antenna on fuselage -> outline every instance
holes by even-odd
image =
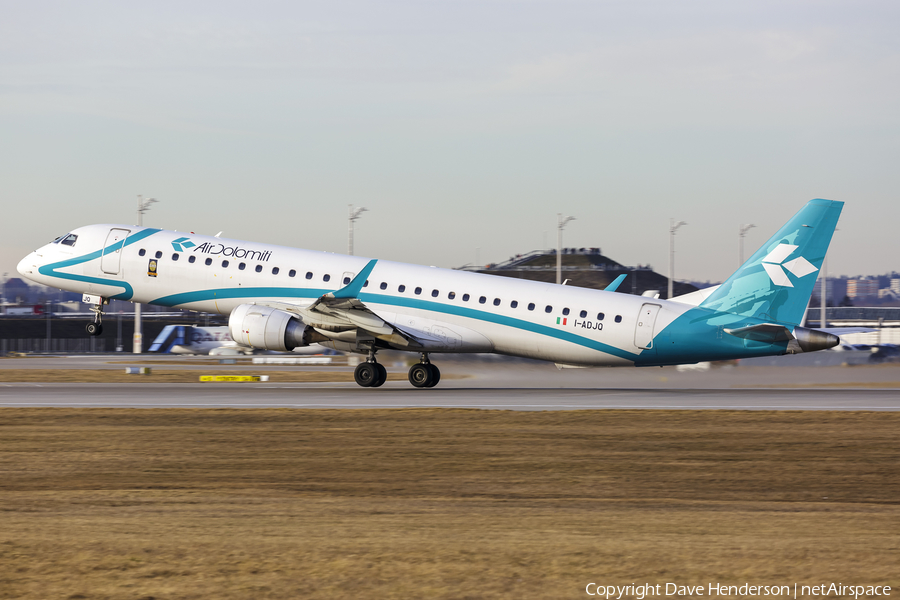
[[[218,238],[222,235],[223,231],[218,232],[215,236],[213,237]]]

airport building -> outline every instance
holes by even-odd
[[[847,296],[851,298],[872,297],[878,297],[879,282],[877,278],[869,277],[863,277],[856,279],[848,279],[847,284]]]

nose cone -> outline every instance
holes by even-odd
[[[16,270],[23,277],[31,279],[35,273],[37,269],[35,253],[30,253],[18,263]]]

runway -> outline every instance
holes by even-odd
[[[209,386],[191,384],[0,384],[0,407],[114,407],[137,408],[264,408],[353,409],[394,408],[453,408],[532,411],[543,410],[634,409],[726,410],[777,410],[900,411],[900,394],[897,390],[859,389],[640,389],[536,388],[504,389],[466,386],[461,383],[455,386],[420,391],[401,383],[390,383],[379,389],[363,389],[351,384],[216,384]]]
[[[353,383],[152,383],[152,377],[136,376],[134,383],[15,383],[0,383],[0,407],[240,408],[355,409],[394,408],[454,408],[520,411],[626,409],[900,411],[900,365],[866,366],[730,366],[706,370],[652,369],[558,369],[546,363],[472,360],[466,361],[440,361],[444,377],[437,388],[421,390],[411,387],[407,381],[390,381],[378,389],[361,388]],[[77,356],[0,360],[0,369],[16,371],[40,368],[122,370],[124,365],[135,365],[133,358],[125,362],[121,356]],[[142,357],[140,362],[154,368],[224,368],[240,374],[264,374],[267,367],[244,365],[211,365],[192,359],[178,360],[178,366],[172,365],[172,357]],[[303,369],[353,371],[349,366],[299,368]],[[400,363],[387,364],[389,372],[404,372],[407,367]]]

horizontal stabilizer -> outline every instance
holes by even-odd
[[[765,323],[734,329],[725,328],[724,332],[733,336],[753,341],[772,344],[780,342],[788,342],[786,349],[789,353],[804,352],[809,352],[831,348],[840,344],[840,338],[832,333],[825,331],[796,327],[792,331],[783,325],[769,323]]]
[[[724,332],[733,336],[754,341],[772,343],[791,340],[795,338],[788,328],[782,325],[765,323],[734,329],[725,328]]]

